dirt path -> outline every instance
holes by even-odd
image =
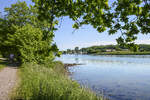
[[[9,100],[9,98],[8,97],[10,96],[8,96],[11,91],[14,86],[15,86],[17,78],[17,68],[15,67],[7,67],[3,69],[0,71],[0,100]]]

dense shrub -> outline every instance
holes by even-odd
[[[41,63],[45,61],[50,61],[54,59],[54,58],[51,51],[51,47],[49,43],[49,42],[43,40],[43,34],[41,30],[42,29],[36,28],[35,28],[29,24],[28,24],[24,26],[20,28],[21,27],[16,27],[16,31],[15,34],[11,35],[8,35],[8,39],[9,40],[5,41],[5,43],[8,47],[9,45],[15,49],[15,51],[13,52],[16,56],[17,60],[20,60],[22,63],[27,62],[36,62]]]

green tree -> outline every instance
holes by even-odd
[[[67,49],[67,52],[68,54],[71,53],[71,49]]]
[[[135,51],[139,50],[138,49],[137,45],[134,45],[134,40],[136,40],[139,33],[146,34],[150,33],[150,12],[150,4],[149,0],[116,0],[113,5],[112,8],[113,10],[114,8],[113,17],[114,15],[113,24],[110,29],[109,34],[114,34],[120,31],[122,35],[117,40],[118,44],[128,47],[132,50]]]
[[[56,44],[53,44],[53,39],[54,35],[53,32],[48,30],[51,25],[50,23],[45,20],[46,21],[40,21],[37,17],[38,13],[36,12],[38,11],[35,7],[31,6],[29,8],[25,2],[18,2],[15,4],[11,5],[11,7],[9,8],[5,8],[6,16],[5,14],[6,17],[0,20],[0,50],[4,56],[8,57],[10,53],[11,53],[15,54],[16,60],[22,63],[25,62],[32,62],[43,63],[47,61],[47,60],[51,61],[56,57],[54,56],[59,56],[60,52],[59,52],[57,47]],[[57,24],[57,22],[53,22],[53,24]]]
[[[76,52],[74,53],[79,53],[79,47],[75,47],[74,51]]]
[[[10,46],[8,45],[13,46],[13,50],[15,50],[11,52],[13,53],[17,56],[17,60],[21,61],[22,62],[34,62],[43,63],[48,60],[51,61],[54,59],[54,55],[51,53],[53,53],[52,50],[52,46],[50,46],[50,44],[43,40],[43,33],[41,29],[39,28],[35,28],[29,24],[28,24],[24,26],[20,28],[21,27],[16,27],[16,31],[15,34],[11,35],[11,33],[8,37],[8,40],[5,41],[5,45]]]

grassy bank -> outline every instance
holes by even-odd
[[[76,82],[69,79],[67,75],[65,75],[63,65],[60,63],[51,64],[55,67],[51,68],[48,68],[44,66],[35,64],[25,64],[20,68],[20,72],[19,73],[21,81],[20,80],[19,86],[16,90],[16,91],[12,98],[15,100],[104,100],[100,97],[98,97],[92,92],[90,90],[81,88],[79,84]]]
[[[7,66],[8,64],[8,62],[1,60],[0,61],[0,70]]]
[[[137,52],[123,51],[116,51],[112,52],[105,52],[95,53],[95,55],[150,55],[150,52]]]
[[[4,68],[4,66],[0,64],[0,70]]]

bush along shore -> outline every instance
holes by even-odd
[[[12,96],[12,99],[15,100],[104,100],[104,98],[98,96],[90,90],[89,89],[81,88],[79,84],[77,82],[70,80],[65,72],[65,70],[64,65],[60,62],[53,62],[50,67],[50,69],[48,66],[44,65],[40,65],[32,63],[27,63],[22,65],[19,72],[20,77],[20,81],[17,88]]]

